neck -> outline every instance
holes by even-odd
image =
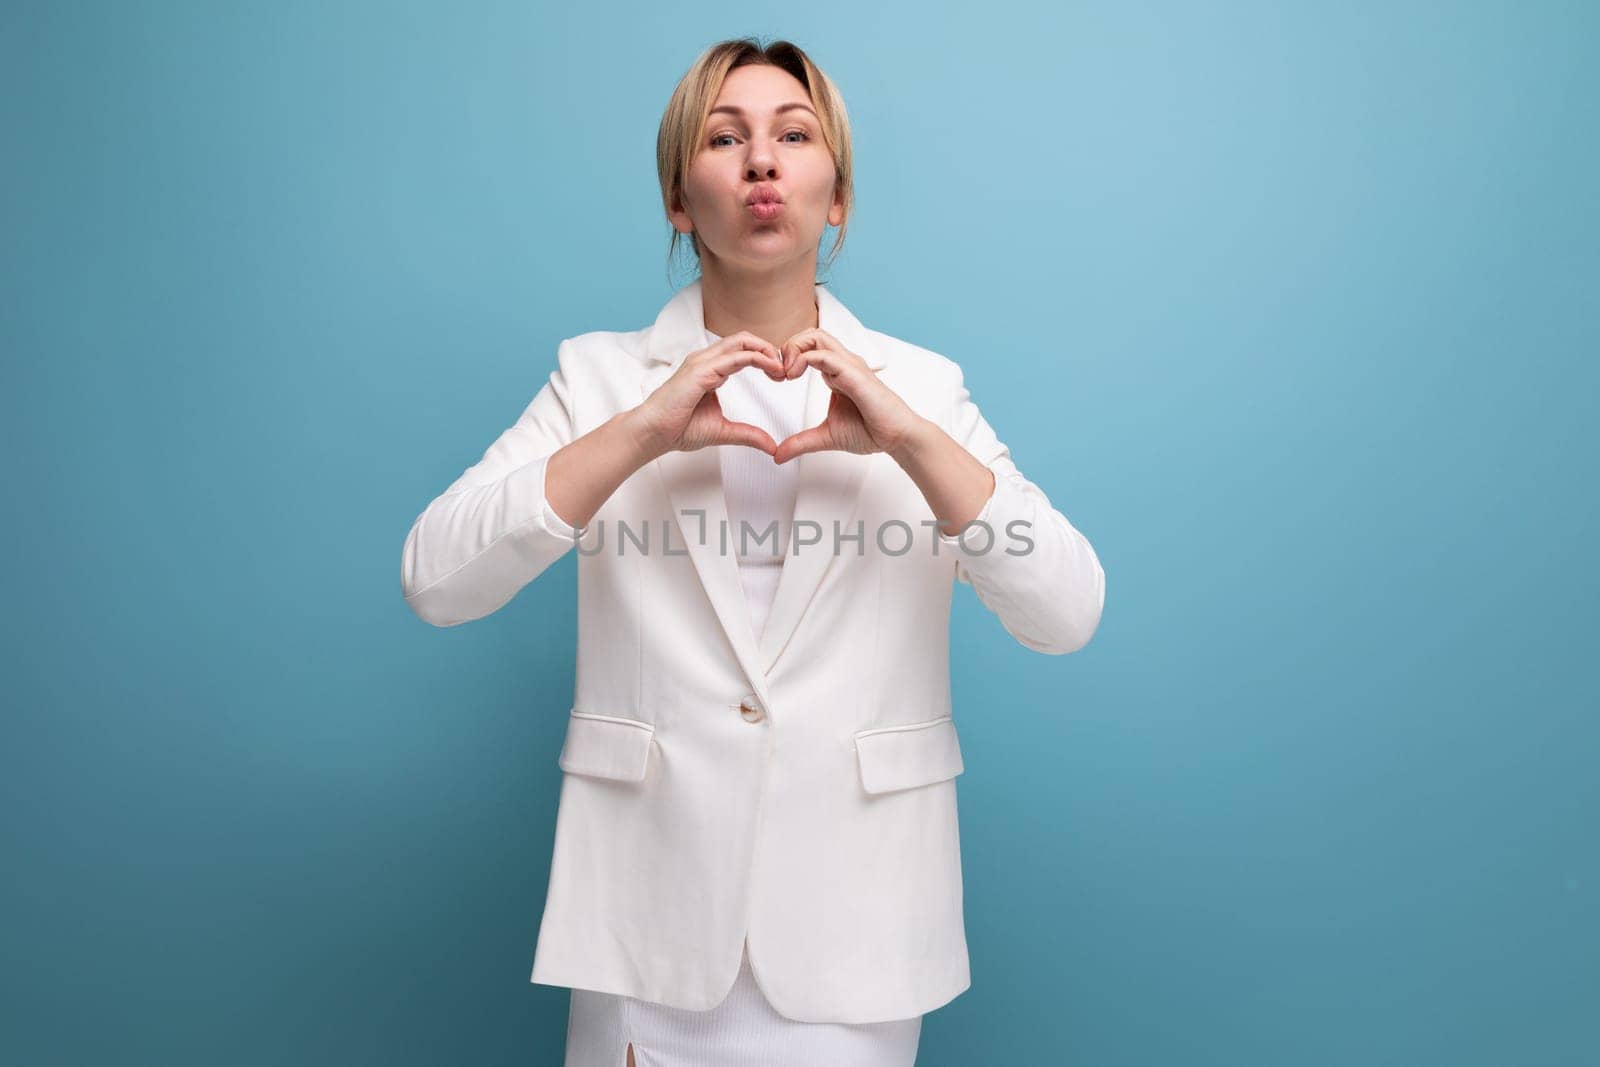
[[[815,293],[814,266],[809,262],[801,264],[802,269],[757,276],[731,275],[713,262],[707,260],[702,267],[701,290],[704,327],[722,338],[745,330],[779,347],[796,333],[819,326],[819,310]]]

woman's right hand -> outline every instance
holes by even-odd
[[[756,366],[777,382],[787,381],[779,349],[747,330],[720,339],[710,347],[688,354],[674,373],[648,396],[633,412],[638,430],[656,456],[671,451],[694,451],[709,445],[736,444],[752,446],[772,456],[778,446],[770,434],[751,424],[725,419],[715,392],[728,378],[750,366]]]

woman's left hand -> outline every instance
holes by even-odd
[[[780,441],[772,458],[778,464],[805,453],[834,449],[862,455],[895,450],[921,418],[867,366],[863,358],[845,348],[836,338],[819,328],[810,328],[792,336],[779,348],[788,381],[802,376],[808,366],[816,366],[832,394],[824,421]]]

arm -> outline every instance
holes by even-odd
[[[1013,464],[1008,450],[974,404],[959,372],[952,434],[930,420],[922,419],[892,455],[923,492],[940,523],[938,540],[957,554],[956,578],[973,586],[983,605],[998,617],[1006,630],[1023,646],[1047,654],[1067,654],[1086,646],[1099,625],[1104,603],[1104,572],[1090,543]],[[988,523],[994,539],[979,527],[968,532],[966,550],[957,535],[944,530],[974,519]]]
[[[422,620],[441,627],[478,619],[497,610],[575,545],[602,504],[642,465],[672,451],[729,443],[755,446],[770,454],[776,447],[767,432],[750,424],[730,422],[703,397],[744,366],[759,365],[776,380],[782,380],[783,366],[776,348],[745,330],[685,357],[676,371],[639,405],[615,415],[586,434],[577,437],[572,386],[573,341],[560,343],[557,368],[517,421],[415,520],[402,551],[402,589],[407,603]]]
[[[479,460],[427,506],[412,524],[402,551],[401,584],[406,603],[424,622],[443,627],[474,620],[498,610],[574,545],[599,507],[648,457],[639,450],[631,427],[634,411],[621,413],[582,436],[575,436],[570,369],[570,341],[561,342],[556,369],[513,426],[503,432]],[[576,527],[563,519],[564,513],[583,525]]]

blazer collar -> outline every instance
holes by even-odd
[[[688,354],[703,347],[704,324],[702,280],[698,278],[678,291],[660,311],[649,334],[647,356],[650,361],[676,365]],[[849,309],[822,284],[813,286],[819,314],[819,327],[836,338],[850,351],[862,357],[870,369],[876,371],[884,368],[886,360],[880,346]]]
[[[762,635],[755,636],[734,553],[719,551],[720,531],[729,523],[717,446],[691,452],[671,451],[650,464],[672,505],[677,545],[686,547],[727,639],[759,699],[770,706],[766,678],[796,630],[833,561],[831,519],[848,529],[858,508],[868,469],[882,457],[827,451],[803,454],[789,462],[798,464],[795,517],[820,523],[824,539],[786,557]],[[649,363],[641,377],[641,399],[667,380],[688,353],[703,347],[704,327],[700,281],[681,289],[660,312],[647,340]],[[815,286],[820,326],[877,372],[888,365],[884,347],[824,285]],[[807,368],[804,425],[817,425],[826,417],[832,392],[816,368]],[[669,613],[670,605],[660,604],[653,609]]]

